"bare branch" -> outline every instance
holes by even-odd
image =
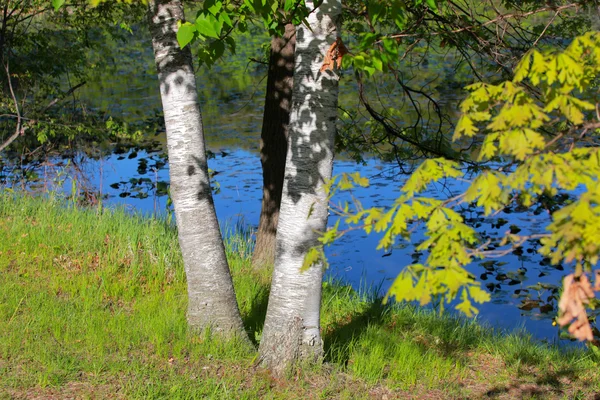
[[[23,125],[23,121],[30,121],[33,123],[38,122],[34,119],[30,119],[24,117],[19,106],[18,101],[14,92],[10,75],[8,61],[5,65],[8,81],[10,91],[15,108],[17,114],[6,114],[0,115],[2,117],[16,118],[17,124],[14,133],[5,141],[0,146],[0,151],[2,151],[6,148],[20,136],[24,134],[25,128]],[[67,91],[54,99],[47,104],[42,111],[42,114],[78,89],[86,84],[86,80],[72,87]]]
[[[2,151],[18,138],[18,136],[23,135],[24,131],[22,127],[22,119],[19,107],[18,101],[15,95],[10,74],[8,59],[4,65],[7,76],[8,84],[9,88],[15,108],[16,112],[17,120],[15,131],[4,143],[0,144],[0,152]]]
[[[68,96],[73,93],[78,89],[86,84],[86,81],[83,81],[78,84],[70,88],[69,90],[58,97],[52,100],[42,111],[42,113],[46,112],[47,110]]]
[[[556,15],[563,11],[573,8],[578,8],[580,4],[574,3],[569,4],[558,7],[548,6],[527,12],[521,13],[513,13],[498,15],[497,17],[487,21],[467,26],[444,32],[432,32],[428,34],[432,36],[451,33],[458,33],[466,31],[470,31],[476,28],[485,27],[491,24],[502,22],[506,22],[511,19],[519,19],[536,14],[548,11],[555,11]],[[385,37],[395,39],[409,37],[416,37],[423,36],[419,33],[400,33]]]

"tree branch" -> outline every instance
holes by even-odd
[[[88,82],[84,81],[83,81],[78,84],[72,87],[66,92],[64,93],[60,96],[52,100],[42,111],[42,113],[46,112],[47,110],[68,96],[74,92],[79,88],[83,86]]]
[[[31,121],[31,123],[38,122],[34,119],[24,118],[19,108],[17,99],[12,86],[12,82],[10,78],[8,63],[4,66],[7,74],[10,92],[16,109],[16,114],[6,114],[0,115],[2,117],[9,117],[17,119],[17,125],[13,134],[4,142],[0,146],[0,152],[6,148],[20,136],[24,134],[25,128],[23,125],[23,121]],[[44,113],[49,109],[74,92],[78,89],[86,84],[86,81],[83,81],[72,87],[67,91],[58,97],[49,102],[40,113]]]
[[[19,107],[18,101],[14,92],[10,75],[9,66],[8,59],[4,65],[7,76],[8,84],[9,88],[15,108],[16,112],[17,122],[16,126],[15,131],[5,142],[0,145],[0,152],[2,151],[18,138],[24,132],[22,126],[22,118]]]

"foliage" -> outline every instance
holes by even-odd
[[[402,164],[418,162],[422,157],[439,156],[465,162],[468,147],[450,143],[452,111],[443,109],[439,102],[446,101],[443,86],[463,87],[466,81],[507,77],[525,49],[537,44],[562,44],[561,39],[589,30],[590,20],[585,11],[593,5],[591,1],[561,2],[549,7],[544,1],[533,0],[525,3],[506,2],[503,9],[487,2],[455,2],[428,0],[399,1],[393,0],[351,0],[345,2],[343,21],[344,41],[350,50],[343,62],[343,68],[353,70],[359,89],[360,107],[343,111],[341,118],[344,126],[337,140],[339,149],[347,151],[360,162],[365,152],[375,152],[384,159]],[[287,22],[301,24],[308,12],[301,1],[257,1],[211,0],[203,3],[194,21],[181,23],[178,38],[181,46],[194,44],[198,46],[198,62],[210,66],[221,59],[226,51],[236,52],[235,32],[246,32],[250,23],[260,26],[270,35],[279,35]],[[428,73],[421,65],[429,62],[438,67]],[[447,81],[442,83],[439,78],[439,69],[453,71],[444,71]],[[414,79],[427,82],[424,87],[414,87]],[[380,87],[387,88],[384,96]]]
[[[598,109],[598,78],[600,74],[600,32],[591,32],[577,38],[563,51],[530,51],[515,70],[514,79],[497,85],[477,84],[469,87],[470,95],[461,105],[463,115],[457,124],[455,139],[476,136],[481,129],[485,131],[478,159],[502,162],[508,161],[513,164],[486,171],[477,178],[465,194],[465,201],[485,205],[488,214],[515,200],[529,208],[542,194],[556,195],[560,190],[577,191],[578,199],[552,214],[553,222],[547,227],[550,234],[542,239],[541,254],[550,257],[553,263],[576,261],[576,270],[587,269],[598,262],[598,247],[595,243],[600,223],[598,216],[598,175],[600,171],[597,142],[600,125],[600,113]],[[510,236],[506,241],[519,242],[519,236]]]
[[[205,64],[209,67],[222,58],[227,48],[234,55],[237,46],[234,33],[243,33],[247,31],[249,23],[263,26],[270,36],[283,34],[285,25],[290,22],[296,24],[302,23],[308,13],[302,0],[209,0],[202,3],[202,8],[197,12],[194,22],[181,22],[177,36],[178,42],[182,48],[189,44],[198,44],[198,60],[201,65]]]
[[[90,62],[88,57],[90,49],[100,50],[99,41],[94,39],[99,36],[109,36],[118,40],[124,38],[123,33],[141,14],[139,4],[130,5],[112,2],[92,7],[85,1],[56,2],[51,3],[47,0],[36,0],[26,2],[8,1],[0,19],[2,28],[0,35],[0,60],[2,65],[0,69],[0,116],[1,143],[3,147],[19,136],[20,153],[26,154],[30,149],[49,144],[70,144],[79,140],[88,142],[101,137],[104,130],[102,122],[98,123],[96,114],[88,110],[76,101],[76,91],[84,85],[87,78],[104,65],[107,60]],[[60,106],[65,97],[73,100],[67,110]]]
[[[360,161],[362,152],[373,152],[390,161],[396,161],[406,171],[411,171],[425,157],[443,157],[463,162],[468,158],[469,146],[451,142],[457,100],[454,90],[474,81],[496,82],[508,78],[513,68],[528,49],[547,45],[564,46],[565,41],[589,30],[597,10],[594,1],[560,1],[549,4],[545,1],[532,0],[524,2],[468,1],[436,1],[350,0],[345,2],[344,25],[349,37],[345,39],[350,52],[343,65],[353,70],[359,86],[361,107],[355,110],[346,110],[342,117],[345,129],[341,130],[340,144]]]
[[[431,184],[442,179],[465,179],[462,164],[442,158],[425,160],[406,181],[397,200],[389,209],[378,208],[364,209],[359,204],[338,206],[337,211],[349,226],[360,224],[367,234],[374,231],[384,233],[378,248],[389,249],[399,237],[409,241],[416,224],[424,224],[427,239],[416,248],[429,253],[426,263],[407,266],[397,278],[387,294],[399,300],[418,300],[423,305],[438,297],[447,303],[459,298],[457,309],[470,316],[477,311],[473,304],[489,300],[489,295],[464,267],[475,259],[499,254],[498,249],[492,250],[482,243],[475,230],[466,224],[460,212],[460,204],[477,204],[489,217],[515,202],[523,207],[531,207],[545,196],[553,196],[564,191],[576,194],[575,201],[553,211],[547,231],[534,237],[520,236],[515,228],[507,232],[499,246],[514,248],[529,240],[541,240],[540,252],[555,264],[563,262],[574,265],[577,277],[597,263],[599,250],[597,242],[600,232],[600,160],[597,143],[600,126],[599,82],[600,70],[600,32],[590,32],[574,39],[565,50],[531,50],[516,67],[513,79],[497,84],[476,83],[468,87],[469,95],[461,104],[462,116],[457,124],[454,141],[468,140],[478,147],[478,172],[464,193],[444,201],[423,195]],[[331,193],[367,183],[355,177],[344,176],[329,185]],[[326,233],[324,237],[340,237],[337,226]]]

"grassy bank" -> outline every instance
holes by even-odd
[[[383,308],[378,300],[338,283],[325,283],[322,324],[328,363],[315,369],[298,369],[286,380],[275,380],[254,365],[256,350],[237,343],[223,343],[206,334],[195,335],[186,331],[186,283],[174,230],[161,221],[133,216],[121,211],[105,212],[68,208],[55,201],[0,195],[0,374],[0,398],[248,398],[460,398],[591,398],[600,391],[600,375],[596,358],[583,351],[565,352],[533,341],[522,335],[499,335],[476,323],[444,318],[408,306]],[[227,247],[240,307],[250,336],[259,341],[267,303],[269,276],[254,273],[249,265],[249,239],[240,234],[229,237]]]

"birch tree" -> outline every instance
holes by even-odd
[[[181,24],[178,34],[179,45],[197,44],[198,61],[210,67],[221,59],[227,48],[233,55],[237,46],[234,32],[247,32],[249,22],[266,27],[268,34],[272,37],[269,61],[263,121],[260,144],[261,165],[263,170],[263,194],[261,212],[252,263],[256,269],[274,265],[276,234],[284,175],[287,145],[287,135],[291,103],[294,67],[295,27],[307,16],[307,9],[302,2],[271,0],[239,3],[231,0],[210,0],[204,2],[194,21]]]
[[[319,231],[325,231],[327,219],[327,197],[323,189],[324,183],[331,178],[334,152],[335,125],[337,116],[338,77],[333,69],[324,68],[324,63],[329,52],[336,44],[342,9],[340,0],[325,0],[316,9],[313,1],[307,1],[306,6],[312,11],[307,18],[308,27],[303,24],[297,26],[294,80],[284,183],[277,234],[277,245],[274,271],[266,319],[259,350],[261,363],[278,375],[296,361],[315,362],[323,356],[323,346],[320,331],[320,312],[323,269],[319,263],[303,268],[308,250],[317,243]]]
[[[235,295],[213,202],[209,180],[201,115],[198,100],[190,47],[180,48],[176,35],[179,21],[185,21],[182,3],[178,0],[150,0],[148,17],[158,75],[166,129],[170,175],[170,191],[174,206],[180,245],[186,273],[188,289],[188,322],[191,327],[201,329],[210,328],[226,335],[237,334],[246,338]]]

